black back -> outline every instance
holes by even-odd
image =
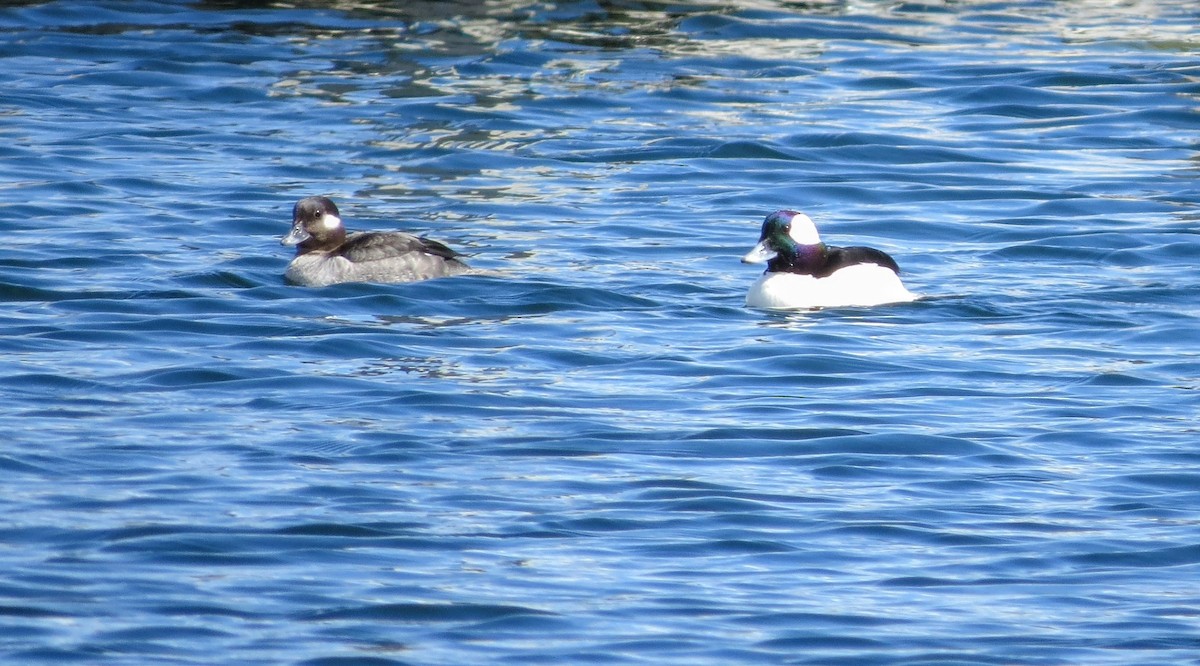
[[[859,246],[842,247],[826,246],[826,253],[824,265],[814,270],[812,274],[818,278],[827,277],[842,268],[853,265],[867,263],[880,265],[899,274],[900,270],[898,265],[892,257],[884,252],[874,248]]]

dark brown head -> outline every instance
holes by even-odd
[[[297,245],[297,255],[313,251],[333,249],[342,244],[346,237],[346,232],[336,205],[328,198],[321,196],[303,198],[296,203],[293,209],[292,227],[289,233],[280,240],[281,244],[287,246]]]

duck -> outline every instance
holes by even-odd
[[[284,277],[291,284],[315,287],[351,282],[404,283],[462,274],[471,270],[459,254],[441,242],[398,231],[375,231],[347,233],[337,206],[331,199],[323,196],[311,196],[299,200],[293,207],[291,230],[279,242],[285,246],[296,246],[296,255],[287,267]]]
[[[823,243],[811,218],[796,210],[778,210],[768,215],[762,224],[759,242],[742,259],[743,263],[756,264],[766,262],[766,270],[749,289],[745,302],[748,307],[767,309],[808,309],[851,306],[870,306],[913,301],[917,297],[902,284],[899,265],[890,255],[878,249],[860,246],[838,247]]]

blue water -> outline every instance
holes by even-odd
[[[297,3],[138,2],[7,2],[0,10],[1,323],[0,662],[18,664],[1177,664],[1200,663],[1200,17],[1193,2],[692,2]],[[742,299],[761,268],[739,264],[766,213],[783,206],[808,211],[831,243],[873,245],[894,254],[918,303],[779,314],[744,309]],[[413,284],[296,288],[283,283],[291,203],[313,193],[335,197],[350,227],[424,232],[465,252],[484,274]]]

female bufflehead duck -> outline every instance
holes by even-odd
[[[347,282],[374,282],[399,283],[460,274],[470,270],[454,251],[439,242],[401,232],[358,232],[347,235],[336,206],[329,198],[319,196],[302,199],[294,205],[291,231],[279,241],[286,246],[297,245],[296,256],[286,269],[285,278],[291,283],[306,286],[324,286]]]
[[[833,247],[822,243],[811,219],[802,213],[790,210],[781,210],[768,215],[763,223],[759,243],[741,259],[745,263],[767,263],[767,270],[751,287],[746,298],[746,306],[761,308],[806,308],[848,306],[867,306],[916,300],[915,296],[904,287],[899,277],[899,266],[889,255],[877,249],[866,247]]]

